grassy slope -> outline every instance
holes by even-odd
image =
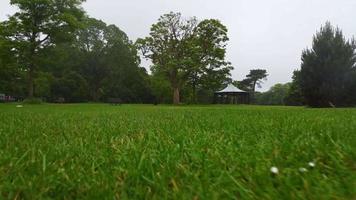
[[[87,104],[77,105],[45,105],[16,108],[14,104],[0,105],[0,198],[11,199],[18,197],[29,199],[47,198],[70,199],[76,198],[103,199],[99,197],[128,199],[233,199],[237,198],[248,199],[354,199],[356,184],[356,109],[316,109],[273,107],[231,106],[182,107],[158,106],[115,106]],[[307,166],[309,161],[315,161],[316,167],[305,173],[299,173],[298,168]],[[269,169],[273,166],[277,166],[281,173],[277,176],[271,176]]]

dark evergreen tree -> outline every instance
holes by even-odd
[[[355,79],[355,70],[356,56],[355,51],[356,47],[354,41],[346,40],[342,32],[339,28],[334,28],[330,23],[326,23],[314,37],[312,48],[304,50],[302,56],[302,62],[300,76],[300,85],[302,94],[305,98],[307,105],[314,107],[342,106],[355,105],[355,93],[356,91],[354,87]]]

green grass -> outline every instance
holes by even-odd
[[[126,105],[114,106],[99,104],[59,105],[26,105],[22,108],[16,108],[16,104],[1,104],[0,109],[0,199],[356,199],[356,109],[312,109],[293,107],[219,106],[193,106],[187,107]],[[271,166],[277,166],[280,174],[273,176],[270,171]],[[313,161],[316,165],[314,169],[308,168],[307,163]],[[309,169],[304,173],[299,172],[301,166]]]

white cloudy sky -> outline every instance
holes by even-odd
[[[291,80],[292,71],[300,67],[300,56],[303,49],[311,46],[312,36],[327,20],[343,29],[345,35],[349,38],[356,34],[356,0],[88,0],[83,6],[90,16],[100,19],[109,24],[115,24],[127,33],[132,40],[148,35],[150,25],[156,22],[160,15],[171,11],[180,12],[186,17],[195,16],[201,19],[214,18],[221,20],[228,28],[230,39],[227,58],[234,65],[233,78],[238,80],[243,78],[251,68],[266,68],[270,75],[262,90],[266,90],[275,83],[284,83]],[[8,14],[14,13],[14,9],[9,6],[9,0],[0,0],[0,20],[4,20]]]

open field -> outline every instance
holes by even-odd
[[[44,198],[67,199],[250,199],[356,199],[356,109],[311,109],[292,107],[216,106],[184,107],[132,105],[114,106],[99,104],[25,106],[17,109],[15,104],[0,104],[0,199],[40,199]],[[269,169],[273,166],[279,167],[278,175],[272,175]],[[316,163],[314,168],[307,167],[309,162]],[[307,172],[300,172],[299,168],[306,168]]]

